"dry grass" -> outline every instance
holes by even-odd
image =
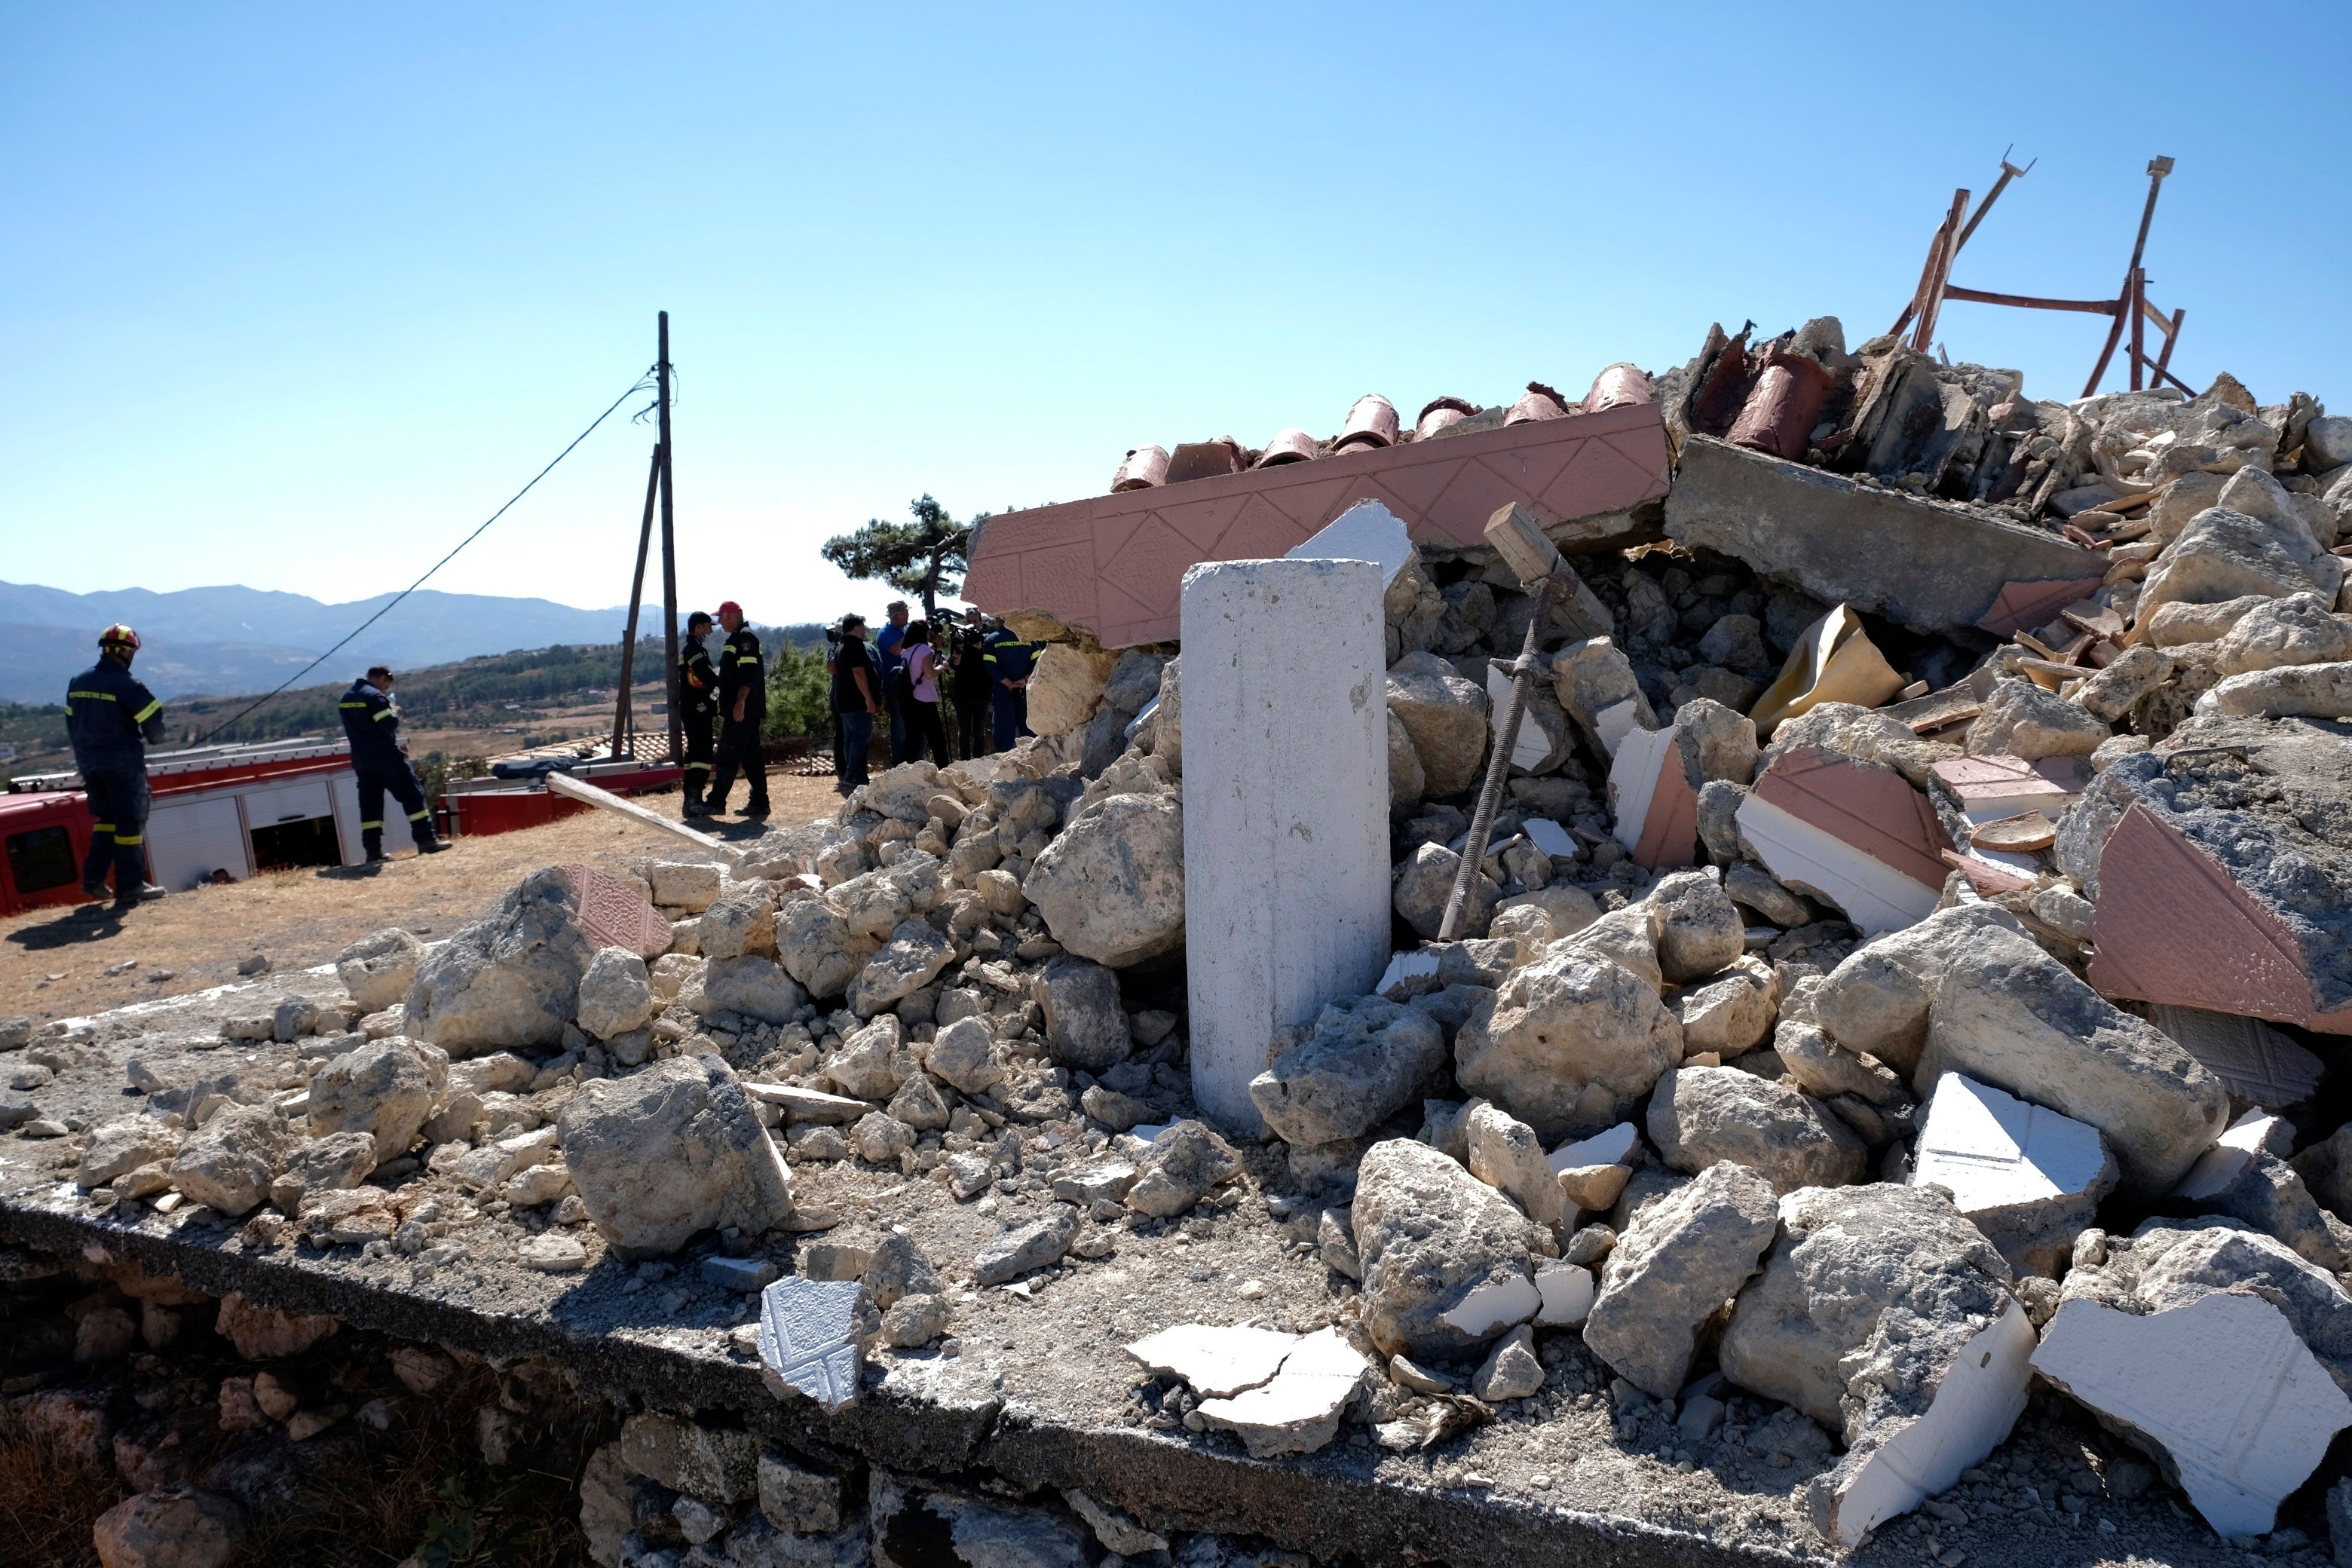
[[[266,874],[247,882],[172,895],[116,920],[54,907],[0,921],[0,1016],[26,1012],[38,1019],[79,1016],[157,997],[186,994],[236,980],[237,963],[257,950],[281,970],[326,963],[352,941],[388,925],[444,936],[475,917],[519,878],[546,864],[604,861],[664,852],[667,837],[601,812],[584,812],[539,829],[459,841],[454,851],[432,858],[399,857],[372,875],[343,868]],[[772,823],[787,824],[828,815],[839,805],[828,777],[802,777],[771,769]],[[640,803],[675,818],[683,797],[675,793],[644,797]],[[136,966],[118,976],[104,972],[128,960]],[[169,982],[149,983],[146,974],[170,969]],[[740,781],[733,804],[743,804]],[[721,823],[722,837],[737,819]]]
[[[496,1378],[482,1371],[433,1397],[402,1402],[402,1422],[388,1433],[373,1435],[311,1472],[295,1501],[258,1522],[231,1568],[378,1568],[414,1557],[431,1568],[570,1568],[588,1562],[574,1481],[601,1435],[585,1430],[514,1447],[506,1465],[491,1467],[480,1456],[476,1413],[496,1404]]]
[[[99,1563],[91,1535],[97,1518],[129,1494],[112,1474],[91,1469],[46,1440],[10,1427],[0,1427],[0,1563],[9,1568],[82,1568]]]

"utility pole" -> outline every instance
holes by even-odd
[[[665,612],[666,683],[670,763],[683,761],[682,700],[677,666],[679,633],[674,524],[674,472],[671,417],[672,374],[667,310],[657,313],[657,356],[656,366],[658,424],[657,466],[659,477]]]
[[[620,665],[619,687],[613,733],[612,758],[635,757],[632,700],[634,662],[645,576],[661,468],[661,448],[656,445],[651,459],[626,626],[625,630]]]

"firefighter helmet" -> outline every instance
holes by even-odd
[[[136,631],[125,623],[115,623],[100,633],[99,643],[101,648],[120,647],[137,651],[142,646]]]

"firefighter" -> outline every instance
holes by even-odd
[[[412,836],[419,854],[436,854],[450,847],[438,838],[422,788],[397,734],[399,717],[388,697],[395,679],[386,666],[373,666],[343,694],[338,707],[348,737],[352,765],[357,780],[364,862],[376,865],[385,859],[382,850],[383,797],[388,791],[406,814]]]
[[[111,865],[117,911],[163,894],[165,889],[146,881],[144,830],[149,813],[150,789],[146,774],[145,746],[162,742],[165,732],[161,703],[129,670],[142,642],[133,629],[119,622],[100,633],[99,662],[70,681],[66,704],[68,735],[95,824],[82,878],[82,891],[91,899],[106,898],[108,868]]]
[[[705,805],[707,816],[721,815],[739,767],[744,772],[751,794],[741,816],[762,819],[769,814],[770,803],[761,734],[764,717],[765,673],[760,641],[746,622],[740,605],[730,599],[718,608],[719,624],[728,634],[718,661],[719,727],[716,749],[716,770]]]
[[[1001,624],[985,639],[984,663],[989,676],[993,711],[993,741],[996,751],[1009,750],[1020,737],[1031,734],[1026,719],[1026,689],[1040,645],[1023,640],[1010,626]]]
[[[678,684],[685,745],[683,816],[690,818],[714,815],[703,797],[710,782],[719,679],[703,642],[714,626],[710,614],[698,611],[689,616],[678,668]]]

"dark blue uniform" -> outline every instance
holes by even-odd
[[[688,635],[680,647],[678,687],[681,698],[681,729],[685,743],[684,784],[686,806],[699,809],[710,775],[714,753],[714,726],[718,711],[716,695],[720,681],[700,636]]]
[[[993,713],[993,740],[997,751],[1009,750],[1018,738],[1032,733],[1026,723],[1026,689],[1007,689],[1003,683],[1007,680],[1025,680],[1033,672],[1040,645],[1024,641],[1008,627],[1000,627],[986,637],[984,661],[988,672]]]
[[[92,897],[104,897],[107,868],[112,866],[118,900],[134,900],[146,882],[144,837],[151,799],[145,767],[145,747],[163,741],[164,731],[161,702],[121,662],[104,658],[70,682],[66,703],[68,734],[96,825],[83,872],[82,889]]]
[[[389,792],[407,815],[412,835],[421,850],[437,838],[419,780],[397,742],[398,715],[384,694],[363,677],[354,682],[339,701],[339,710],[349,741],[352,765],[357,777],[363,852],[370,862],[382,859],[383,797]]]
[[[739,767],[744,772],[751,792],[744,815],[765,815],[771,805],[761,735],[764,716],[766,680],[761,643],[748,624],[729,635],[718,657],[719,727],[716,752],[717,766],[705,805],[714,815],[723,811]],[[742,716],[735,717],[740,698]]]

